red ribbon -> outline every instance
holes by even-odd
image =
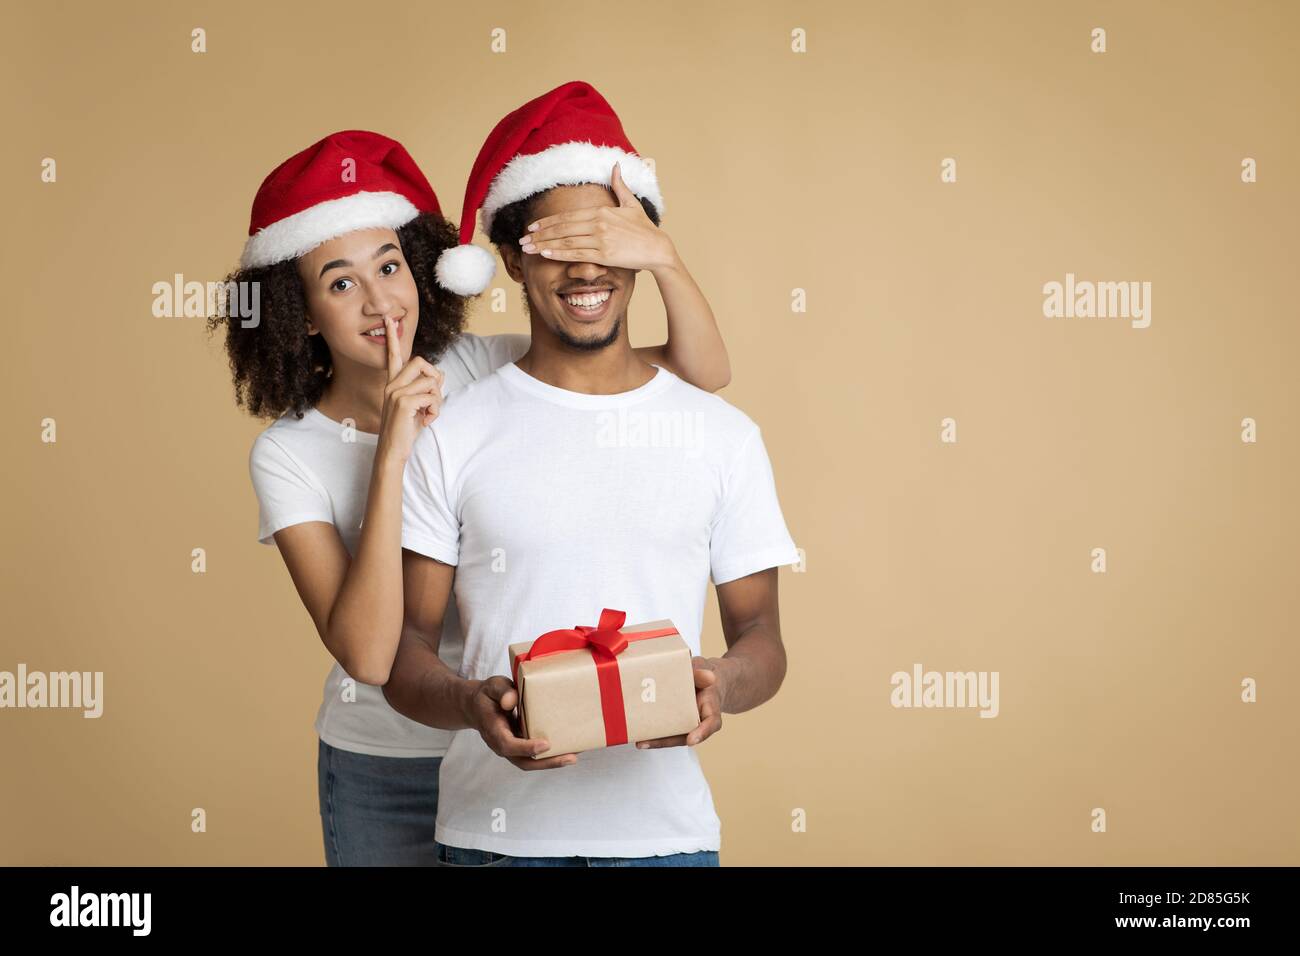
[[[626,648],[629,642],[677,634],[675,627],[625,634],[621,632],[626,616],[621,610],[602,609],[597,627],[583,626],[546,632],[535,640],[529,650],[516,658],[513,677],[517,688],[519,667],[524,662],[556,654],[588,648],[595,661],[607,747],[628,743],[625,707],[617,658]]]

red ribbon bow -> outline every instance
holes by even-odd
[[[675,627],[625,634],[621,633],[626,617],[625,612],[606,608],[602,610],[597,627],[579,626],[547,632],[536,639],[529,650],[516,658],[513,677],[517,688],[519,667],[526,661],[561,653],[589,648],[596,665],[607,747],[628,743],[625,707],[617,658],[632,641],[677,634]]]

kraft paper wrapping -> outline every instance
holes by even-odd
[[[604,748],[606,737],[595,662],[589,649],[554,654],[519,664],[518,690],[521,731],[524,737],[546,739],[551,748],[535,756],[541,758]],[[617,659],[622,690],[629,743],[687,733],[699,725],[690,649],[679,634],[631,641]],[[669,620],[623,626],[622,633],[629,635],[644,631],[675,627]],[[531,648],[533,641],[510,645],[510,667],[514,673],[516,659]]]

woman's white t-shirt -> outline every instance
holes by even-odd
[[[273,545],[275,532],[304,522],[321,521],[335,525],[350,556],[355,554],[366,503],[378,435],[350,429],[312,408],[301,419],[289,414],[277,420],[256,438],[250,456],[250,470],[260,509],[258,541]],[[335,662],[326,679],[315,728],[321,739],[333,747],[364,754],[399,757],[444,756],[454,734],[412,721],[390,708],[380,688],[351,680],[341,666]],[[463,333],[435,364],[444,372],[444,395],[450,394],[524,355],[531,340],[525,335],[476,336]],[[450,607],[440,642],[440,655],[454,671],[459,667],[462,643],[460,621]]]

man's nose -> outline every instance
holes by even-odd
[[[592,280],[605,275],[607,271],[606,267],[597,263],[589,262],[571,262],[567,270],[568,276],[573,279]]]

